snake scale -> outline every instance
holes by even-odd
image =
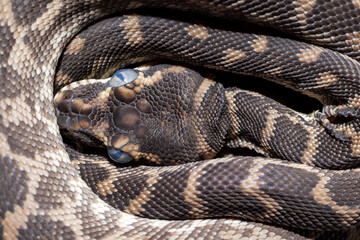
[[[360,201],[359,157],[360,153],[359,112],[360,96],[359,91],[360,1],[317,1],[313,0],[285,1],[199,1],[187,0],[177,3],[166,1],[49,1],[1,1],[0,6],[0,104],[1,176],[0,201],[0,239],[99,239],[307,239],[359,239]],[[67,152],[57,125],[75,130],[79,127],[67,120],[59,121],[54,106],[54,92],[73,81],[84,79],[109,77],[118,69],[135,62],[151,59],[155,56],[214,69],[259,76],[303,92],[321,101],[324,108],[309,115],[296,112],[262,95],[235,88],[227,88],[187,68],[160,65],[138,72],[137,81],[113,88],[99,87],[102,100],[109,95],[119,105],[126,103],[132,107],[119,108],[119,112],[136,119],[137,124],[121,121],[116,124],[124,129],[136,128],[145,122],[146,130],[181,141],[178,134],[160,133],[150,127],[148,118],[136,118],[140,112],[149,113],[166,99],[162,94],[167,94],[183,104],[182,114],[190,115],[181,124],[198,127],[198,131],[189,130],[192,147],[201,146],[186,161],[201,160],[174,166],[131,166],[120,168],[106,157],[83,153],[71,148]],[[228,21],[235,25],[242,19],[262,25],[272,26],[303,41],[267,36],[242,33],[227,27],[207,26],[200,22],[156,15],[170,9]],[[135,158],[139,156],[160,162],[172,163],[189,154],[164,148],[119,137],[110,142],[110,136],[95,130],[95,135],[107,145],[121,148]],[[268,157],[225,157],[204,161],[199,159],[211,159],[224,144],[231,148],[247,146]],[[68,110],[80,114],[85,104],[77,100]],[[63,94],[55,103],[68,102],[57,108],[63,110],[70,107],[67,94]],[[203,123],[209,128],[218,130],[220,136],[209,136]],[[73,83],[64,88],[74,87],[72,98],[79,84]],[[127,12],[138,8],[142,9],[139,13]],[[85,129],[89,122],[79,122]],[[193,76],[192,80],[183,81],[189,75]]]

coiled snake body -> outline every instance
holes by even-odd
[[[251,1],[186,1],[170,4],[165,1],[97,2],[48,1],[24,4],[4,1],[0,4],[1,59],[0,72],[0,133],[1,143],[0,236],[5,239],[20,238],[72,238],[195,239],[213,239],[268,238],[279,239],[327,237],[356,239],[359,235],[360,208],[359,149],[359,86],[360,3],[356,1],[293,1],[273,2]],[[55,90],[70,82],[88,78],[107,77],[126,64],[150,58],[154,55],[217,69],[260,76],[316,97],[324,104],[324,109],[310,115],[300,114],[258,94],[233,88],[227,89],[185,68],[162,65],[153,67],[140,73],[138,81],[106,92],[117,104],[112,110],[136,120],[136,124],[121,120],[114,124],[123,129],[136,131],[137,137],[142,135],[140,126],[144,126],[148,132],[154,129],[141,114],[168,116],[161,111],[181,108],[173,102],[165,102],[169,95],[182,104],[183,112],[175,117],[186,116],[183,122],[177,121],[171,134],[154,130],[153,136],[176,138],[180,136],[190,137],[184,141],[197,148],[191,155],[184,145],[170,149],[147,142],[135,142],[123,136],[110,136],[95,130],[95,135],[107,145],[124,150],[134,157],[144,157],[159,163],[165,160],[169,163],[212,158],[224,143],[231,147],[248,147],[272,158],[252,157],[231,157],[164,167],[145,166],[121,168],[105,159],[82,154],[71,149],[66,152],[56,124],[75,130],[91,126],[90,116],[80,100],[69,103],[71,97],[63,93],[55,103],[61,111],[83,114],[76,122],[66,119],[56,119],[53,101],[53,80],[56,79]],[[236,22],[241,18],[263,24],[269,24],[322,47],[287,39],[222,30],[196,23],[146,15],[130,14],[102,21],[84,31],[71,41],[60,59],[62,52],[75,34],[86,26],[103,18],[139,7],[179,9],[227,19]],[[197,80],[180,81],[192,74]],[[168,119],[165,125],[159,122],[160,126],[172,126],[173,121]],[[193,219],[203,217],[228,217],[217,219]],[[109,127],[105,124],[97,127],[106,131]],[[216,136],[209,130],[218,127]],[[101,109],[101,104],[96,100],[92,102]],[[106,93],[94,97],[105,99]],[[68,157],[75,159],[72,166]]]

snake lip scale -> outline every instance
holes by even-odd
[[[186,0],[172,3],[164,0],[142,1],[80,1],[58,0],[22,2],[9,0],[0,2],[0,239],[289,239],[360,239],[360,182],[359,175],[360,137],[359,130],[360,76],[360,5],[358,1],[320,1],[316,0],[274,1],[206,1]],[[258,76],[303,93],[320,101],[324,108],[309,114],[299,113],[261,94],[233,87],[229,88],[193,70],[199,66],[239,74]],[[295,36],[298,40],[248,33],[202,22],[136,13],[136,9],[146,9],[151,12],[171,11],[188,12],[197,17],[206,16],[215,19],[225,19],[234,26],[244,20],[257,24],[268,26]],[[64,144],[59,130],[79,141],[108,148],[107,154],[92,154]],[[252,149],[262,156],[240,156],[214,157],[222,147]],[[159,64],[144,68],[119,70],[136,63],[160,58],[183,63],[188,67]],[[140,160],[151,164],[131,166]]]

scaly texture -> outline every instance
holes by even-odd
[[[35,237],[72,239],[76,238],[89,239],[99,238],[170,239],[200,238],[209,239],[228,239],[244,237],[290,239],[303,237],[294,232],[277,227],[231,219],[170,221],[152,220],[136,217],[115,209],[100,199],[81,179],[79,174],[71,164],[58,131],[53,103],[53,82],[56,65],[65,46],[76,33],[93,22],[112,14],[146,5],[179,9],[236,20],[242,17],[256,22],[270,24],[314,42],[344,53],[357,60],[359,54],[358,49],[359,39],[359,1],[340,2],[300,1],[269,2],[261,1],[227,1],[221,2],[193,1],[189,0],[178,3],[170,3],[166,1],[118,1],[105,2],[97,1],[61,1],[17,2],[1,1],[0,6],[0,30],[1,34],[0,47],[0,107],[1,111],[0,120],[0,173],[2,186],[0,190],[0,236],[5,239],[20,238],[34,239]],[[358,119],[358,80],[353,83],[343,85],[324,95],[330,97],[323,102],[339,106],[341,108],[329,108],[325,115],[343,116]],[[340,133],[336,133],[338,129],[334,129],[335,136],[351,138],[352,143],[351,148],[354,155],[359,155],[358,143],[359,139],[357,127],[347,128],[347,122]],[[318,48],[302,52],[304,62],[316,58]],[[188,31],[191,38],[202,38],[207,35],[201,28]],[[335,78],[330,75],[326,75],[318,81],[327,84]],[[347,66],[339,65],[338,70],[351,78]],[[231,61],[231,57],[241,57],[238,51],[228,53],[229,58],[223,59]],[[354,231],[342,236],[355,238],[359,235]],[[324,124],[331,131],[332,121],[324,119]],[[349,60],[353,65],[352,70],[357,68],[357,62]],[[136,40],[128,33],[126,41]],[[359,170],[345,170],[352,174]],[[351,216],[358,220],[358,212]],[[347,81],[339,78],[339,82]]]

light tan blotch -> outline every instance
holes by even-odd
[[[313,163],[315,159],[314,157],[318,152],[317,148],[319,145],[319,143],[317,139],[316,138],[320,132],[315,129],[311,127],[306,127],[305,129],[308,131],[309,135],[309,139],[306,144],[307,147],[303,154],[302,161],[302,162],[307,164],[308,165],[312,166],[314,165]]]
[[[235,136],[240,132],[241,128],[241,124],[239,119],[236,113],[237,111],[237,107],[238,107],[235,102],[236,102],[236,95],[239,94],[244,93],[244,92],[248,94],[252,94],[254,93],[245,90],[239,89],[235,89],[237,90],[229,91],[225,90],[225,95],[227,100],[229,104],[227,105],[229,106],[228,113],[230,117],[232,123],[233,129],[234,127],[233,132],[232,134]]]
[[[118,191],[117,190],[114,185],[113,182],[115,180],[117,179],[113,177],[112,177],[109,178],[103,181],[96,184],[98,190],[100,195],[110,195]]]
[[[264,52],[264,51],[268,50],[267,43],[268,45],[268,41],[266,37],[264,36],[255,36],[258,38],[250,42],[251,46],[252,46],[255,52],[260,53]]]
[[[249,174],[247,178],[243,180],[241,185],[240,188],[242,192],[250,196],[254,197],[262,203],[266,207],[266,211],[264,217],[272,216],[274,214],[278,214],[278,210],[282,210],[282,207],[277,203],[275,199],[274,199],[259,188],[265,183],[259,179],[265,174],[261,171],[267,164],[267,162],[261,160],[256,162],[256,164],[249,169]]]
[[[360,49],[360,33],[358,32],[354,32],[352,33],[346,33],[347,40],[345,40],[345,42],[348,46],[353,47],[351,48],[355,51],[359,51]]]
[[[79,116],[79,119],[78,119],[80,127],[84,129],[88,128],[90,126],[91,122],[87,116]]]
[[[55,81],[57,85],[58,86],[62,86],[68,84],[72,81],[72,78],[66,74],[60,69],[56,74],[55,79],[56,79]]]
[[[275,125],[277,122],[277,118],[279,118],[281,116],[276,109],[271,109],[268,111],[268,115],[266,117],[266,121],[264,129],[262,131],[262,138],[261,136],[262,141],[266,143],[266,146],[269,141],[270,141],[272,136],[274,135]]]
[[[157,83],[161,81],[162,79],[162,73],[161,71],[157,71],[151,76],[149,76],[145,78],[141,78],[140,80],[144,80],[142,81],[144,86],[152,86]],[[139,79],[139,77],[137,78]]]
[[[172,72],[176,74],[178,74],[187,70],[183,67],[181,66],[173,66],[171,67],[166,69],[167,72]]]
[[[354,94],[356,95],[352,98],[348,100],[348,105],[350,105],[350,107],[360,107],[360,95],[358,94]]]
[[[85,43],[85,39],[80,38],[78,37],[71,41],[67,48],[65,52],[65,54],[69,54],[71,55],[80,53],[83,48]]]
[[[307,19],[306,15],[310,12],[312,8],[316,6],[316,0],[297,0],[299,1],[294,1],[293,3],[295,6],[295,10],[297,13],[296,18],[292,20],[297,20],[300,24],[304,25],[307,24],[306,17]]]
[[[157,176],[153,176],[155,177],[150,177],[146,182],[146,186],[142,192],[134,199],[129,202],[128,209],[124,211],[136,215],[140,215],[138,214],[144,211],[144,209],[142,206],[142,205],[147,203],[150,199],[154,197],[154,195],[150,193],[154,190],[154,189],[153,185],[156,184],[161,177]]]
[[[127,45],[136,44],[138,44],[145,40],[144,39],[143,36],[142,38],[143,32],[139,29],[141,29],[141,25],[139,23],[139,18],[135,16],[131,16],[127,16],[127,18],[124,22],[120,24],[120,27],[122,27],[125,29],[121,32],[127,35],[124,38],[128,40]]]
[[[194,96],[195,97],[194,102],[194,108],[197,109],[200,107],[205,95],[211,86],[215,86],[216,82],[212,80],[205,78],[204,79],[200,85],[199,86]]]
[[[322,51],[320,48],[316,47],[310,47],[312,48],[304,49],[300,49],[301,53],[298,53],[297,56],[298,56],[300,61],[304,63],[310,63],[318,60],[320,55]]]
[[[107,102],[110,94],[111,88],[109,87],[105,89],[105,90],[98,93],[97,96],[101,102],[102,101]]]
[[[360,209],[357,207],[350,207],[346,205],[339,205],[336,201],[332,200],[333,193],[325,186],[331,181],[331,177],[327,176],[323,176],[323,175],[319,173],[318,175],[320,179],[317,184],[313,189],[311,193],[311,194],[314,198],[316,202],[322,205],[331,207],[332,210],[338,214],[344,219],[343,223],[345,226],[349,224],[347,223],[356,221],[354,220],[358,215],[360,213]]]
[[[317,82],[320,88],[321,87],[325,87],[330,85],[338,81],[338,77],[335,75],[328,72],[323,72],[325,73],[320,73],[320,78],[316,78]]]
[[[196,38],[203,40],[204,40],[209,37],[209,35],[207,31],[206,27],[203,27],[205,26],[194,24],[196,25],[189,26],[191,27],[186,27],[185,29],[191,37]]]
[[[246,55],[242,50],[228,49],[229,50],[225,50],[223,53],[227,54],[223,57],[221,58],[225,61],[220,62],[225,65],[232,64],[241,59],[246,57]]]
[[[352,145],[351,147],[353,151],[352,152],[354,155],[359,156],[360,156],[360,134],[356,134],[356,135],[352,137]]]
[[[187,181],[186,187],[183,192],[182,194],[184,197],[184,202],[193,208],[189,211],[192,215],[201,216],[206,209],[205,205],[207,203],[202,199],[198,197],[201,193],[197,188],[200,184],[198,180],[202,175],[203,171],[203,169],[209,165],[215,164],[209,161],[202,164],[201,163],[198,167],[191,170]]]
[[[269,70],[264,70],[264,74],[265,73],[272,75],[278,75],[282,73],[283,72],[283,68],[281,67],[275,67],[277,68],[267,69]]]
[[[197,127],[196,131],[197,133],[198,148],[203,154],[204,159],[208,159],[212,158],[216,155],[216,151],[213,149],[211,147],[208,143],[206,139],[208,139],[208,136],[207,136]],[[215,86],[216,82],[212,80],[205,78],[204,79],[198,88],[194,96],[194,109],[200,109],[201,104],[204,99],[206,93],[207,93],[211,86]],[[197,120],[195,121],[201,122],[202,120],[197,117],[196,116]]]
[[[356,8],[360,8],[360,0],[352,0],[353,3]]]

